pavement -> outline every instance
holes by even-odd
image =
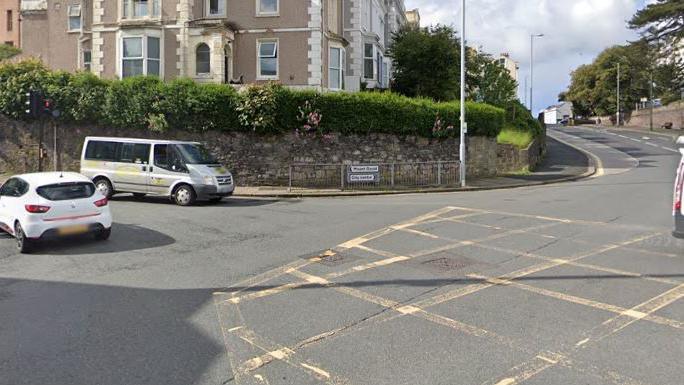
[[[109,242],[81,240],[44,244],[33,255],[17,255],[12,238],[0,236],[0,384],[362,384],[493,384],[627,384],[680,385],[684,374],[684,241],[672,238],[672,187],[679,155],[671,144],[641,135],[572,127],[550,130],[552,135],[592,154],[598,170],[590,177],[572,182],[511,189],[449,193],[299,199],[239,198],[187,208],[174,206],[164,199],[137,200],[123,196],[111,201],[116,224]]]
[[[246,197],[263,197],[286,198],[309,197],[359,196],[368,195],[385,195],[415,193],[453,192],[464,191],[477,191],[497,189],[506,189],[530,186],[566,182],[576,180],[592,175],[595,171],[595,167],[591,159],[579,149],[573,146],[552,134],[547,137],[548,153],[544,160],[533,172],[487,178],[469,179],[466,187],[432,187],[396,190],[352,190],[342,191],[338,189],[289,189],[285,187],[272,186],[252,187],[236,187],[235,196]]]

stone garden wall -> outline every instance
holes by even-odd
[[[456,138],[442,139],[431,139],[410,136],[404,137],[382,134],[318,137],[299,137],[293,134],[286,134],[275,136],[263,136],[250,133],[234,132],[224,133],[217,131],[199,133],[180,131],[157,133],[144,130],[114,130],[105,128],[66,125],[57,127],[58,168],[65,170],[78,170],[83,141],[86,136],[106,136],[190,140],[201,142],[208,146],[233,172],[239,185],[284,185],[288,183],[289,165],[294,163],[347,164],[424,162],[433,161],[453,161],[458,159],[459,142]],[[0,115],[0,172],[25,172],[38,170],[38,140],[41,135],[41,125],[14,121]],[[467,172],[472,177],[495,176],[501,161],[497,161],[497,146],[495,138],[479,137],[470,137],[467,144],[469,164]],[[48,157],[42,161],[44,170],[53,168],[53,126],[45,124],[42,129],[42,141],[47,149]]]
[[[546,141],[544,136],[536,139],[526,148],[522,149],[509,144],[497,144],[497,170],[500,175],[528,170],[533,171],[536,166],[542,161],[546,151]]]

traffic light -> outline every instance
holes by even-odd
[[[40,117],[43,112],[44,112],[42,106],[43,100],[43,96],[40,92],[32,90],[26,93],[27,100],[25,103],[27,107],[26,114],[32,117],[36,118]]]
[[[49,98],[45,98],[42,102],[43,102],[43,110],[42,112],[46,115],[52,115],[55,105],[54,100]]]
[[[60,115],[60,111],[56,107],[56,102],[52,98],[47,98],[39,91],[35,91],[31,90],[25,94],[26,96],[26,114],[31,117],[35,118],[39,118],[42,116],[57,117]]]

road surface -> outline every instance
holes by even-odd
[[[678,156],[672,143],[664,138],[577,128],[564,128],[550,134],[596,155],[603,166],[596,177],[572,183],[499,191],[301,200],[231,199],[222,204],[183,208],[155,199],[139,201],[124,196],[111,203],[116,223],[110,242],[71,241],[65,244],[46,244],[33,255],[17,255],[12,239],[0,237],[0,384],[358,384],[495,384],[680,384],[684,374],[684,243],[670,237],[672,188]]]

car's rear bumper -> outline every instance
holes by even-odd
[[[674,217],[675,228],[673,232],[673,236],[684,239],[684,215],[677,213]]]
[[[57,239],[73,237],[81,236],[98,233],[109,228],[99,223],[93,223],[88,225],[88,230],[80,233],[66,235],[60,234],[60,228],[52,228],[45,231],[38,237],[33,239],[46,240]]]
[[[31,217],[20,220],[24,232],[29,239],[39,239],[52,236],[52,234],[60,234],[60,229],[67,228],[72,228],[75,226],[87,226],[89,230],[84,233],[97,231],[103,229],[111,228],[112,224],[112,217],[107,209],[98,215],[93,217],[87,217],[76,219],[68,219],[47,221],[39,217]]]

